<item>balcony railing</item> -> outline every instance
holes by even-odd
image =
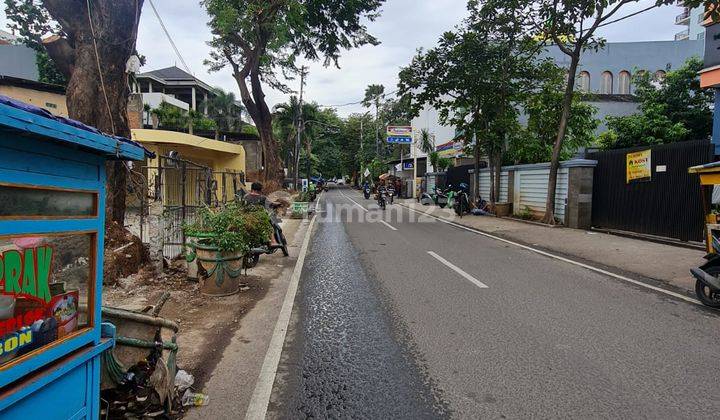
[[[685,11],[678,15],[676,17],[675,23],[678,24],[685,24],[688,22],[690,15],[690,11],[686,9]]]
[[[689,39],[689,29],[687,29],[679,32],[675,35],[675,39],[676,41]]]

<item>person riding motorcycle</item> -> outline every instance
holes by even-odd
[[[377,189],[376,198],[379,206],[384,208],[387,203],[385,202],[380,202],[386,200],[387,194],[388,194],[387,189],[384,182],[382,182],[378,185]]]

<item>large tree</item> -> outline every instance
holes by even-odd
[[[542,0],[537,2],[530,2],[533,11],[527,14],[535,23],[536,28],[543,38],[553,42],[569,59],[568,78],[563,99],[563,104],[555,139],[551,161],[546,204],[546,212],[542,221],[549,224],[555,224],[555,202],[557,182],[557,175],[571,111],[577,73],[582,53],[589,48],[602,48],[603,40],[597,36],[597,30],[601,27],[613,23],[613,19],[630,4],[639,2],[641,0]],[[675,0],[656,0],[658,5],[675,3]],[[704,0],[691,0],[694,6],[699,4]]]
[[[19,34],[43,46],[54,63],[67,80],[67,104],[70,117],[114,135],[130,137],[127,113],[129,92],[126,64],[130,56],[135,53],[138,24],[144,0],[6,0],[6,14],[9,20],[22,29]],[[121,161],[114,161],[107,164],[107,219],[123,224],[124,220],[127,177],[128,170]]]
[[[526,79],[534,73],[535,59],[539,51],[537,43],[531,39],[523,22],[517,19],[525,6],[521,0],[490,0],[483,2],[472,0],[467,3],[470,15],[456,32],[446,32],[440,40],[437,47],[427,51],[420,51],[411,64],[401,70],[399,86],[400,94],[411,96],[412,111],[416,113],[427,104],[438,110],[441,122],[454,127],[463,133],[466,144],[476,140],[472,147],[475,157],[475,167],[479,171],[481,151],[488,155],[493,169],[490,201],[497,201],[499,194],[499,172],[508,135],[517,127],[518,107],[534,85]],[[475,194],[479,197],[479,190],[476,182]]]
[[[536,89],[529,96],[525,102],[523,111],[527,118],[527,125],[523,129],[516,131],[510,141],[508,155],[505,161],[514,164],[521,164],[547,162],[551,159],[559,119],[561,114],[565,83],[565,71],[550,60],[546,60],[537,69]],[[580,148],[589,146],[594,139],[599,122],[595,117],[597,109],[584,101],[589,96],[576,91],[573,99],[566,137],[560,159],[570,159]]]
[[[384,99],[385,87],[381,84],[371,84],[367,86],[362,103],[364,107],[369,108],[373,106],[375,107],[375,119],[374,123],[375,133],[375,141],[376,155],[380,155],[381,151],[380,136],[380,124],[381,126],[380,109]]]
[[[265,178],[280,181],[284,178],[282,163],[272,129],[272,113],[266,102],[264,86],[288,92],[289,88],[279,81],[278,75],[298,74],[296,63],[298,58],[313,60],[324,58],[326,66],[332,63],[337,64],[341,50],[368,44],[377,45],[378,41],[368,33],[363,21],[375,19],[383,0],[328,1],[312,0],[202,0],[210,17],[209,25],[213,34],[211,58],[208,62],[212,71],[230,66],[240,89],[241,98],[260,135],[265,157]]]

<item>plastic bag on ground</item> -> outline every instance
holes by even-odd
[[[181,392],[191,387],[194,383],[194,377],[190,374],[184,370],[179,370],[176,374],[175,381],[174,385],[177,387],[179,392]]]

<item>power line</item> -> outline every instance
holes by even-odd
[[[598,25],[598,28],[601,27],[609,25],[635,16],[653,9],[659,6],[656,4],[651,6],[633,13],[627,15]]]
[[[154,13],[158,20],[175,53],[183,65],[186,71],[192,74],[192,72],[180,53],[176,45],[168,31],[161,17],[152,0],[148,0]]]
[[[365,101],[364,100],[360,100],[358,101],[341,104],[331,105],[319,105],[319,107],[324,108],[336,108],[354,105],[361,104]],[[396,90],[380,95],[383,98],[387,97],[385,96],[393,95],[399,91],[399,89],[396,89]]]

